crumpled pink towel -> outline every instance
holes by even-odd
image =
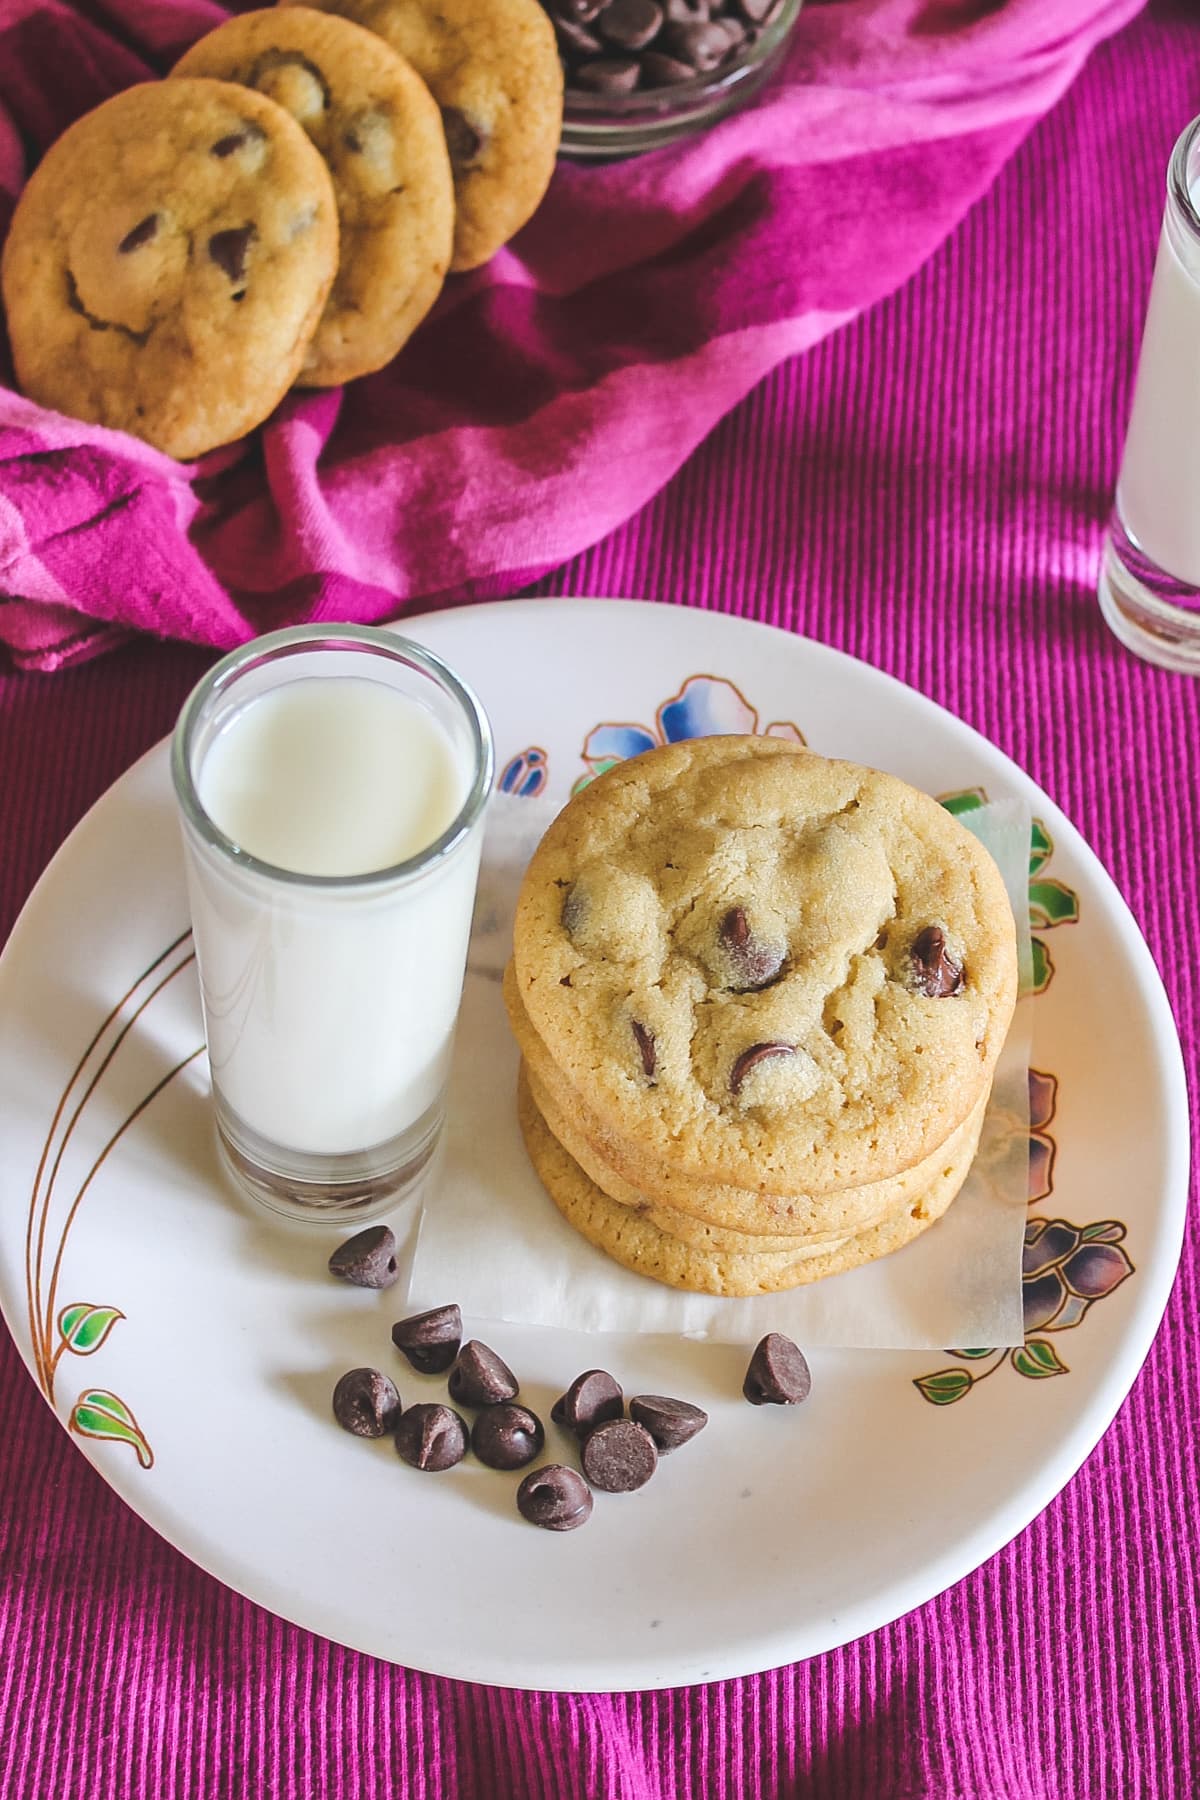
[[[127,437],[48,412],[0,386],[0,641],[19,663],[48,671],[96,652],[131,628],[223,647],[287,622],[379,619],[415,602],[451,601],[509,590],[598,540],[650,499],[720,418],[770,370],[893,290],[934,250],[1075,75],[1092,47],[1141,8],[1135,0],[807,0],[786,66],[756,106],[691,142],[608,167],[561,165],[536,219],[483,271],[451,279],[435,311],[389,368],[339,391],[289,397],[260,432],[188,466]],[[119,88],[163,70],[226,11],[205,0],[0,0],[0,230],[5,226],[28,161],[80,113]],[[0,347],[0,381],[13,378]]]

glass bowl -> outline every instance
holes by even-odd
[[[755,97],[777,67],[799,16],[803,0],[786,0],[753,40],[740,46],[714,69],[668,86],[637,88],[627,93],[590,93],[572,85],[569,66],[560,153],[574,160],[612,159],[642,153],[697,133]]]

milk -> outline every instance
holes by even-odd
[[[194,786],[201,810],[228,844],[208,842],[185,822],[189,891],[218,1121],[225,1137],[254,1160],[273,1161],[256,1140],[305,1157],[332,1158],[369,1151],[407,1134],[423,1142],[437,1131],[462,983],[482,834],[471,830],[447,853],[421,862],[423,853],[459,818],[479,772],[468,740],[423,700],[367,675],[330,673],[348,659],[342,654],[227,707],[195,755]],[[416,867],[382,875],[416,857]]]
[[[1152,286],[1123,463],[1117,490],[1117,512],[1125,531],[1148,560],[1169,576],[1200,589],[1200,244],[1170,203],[1166,212]],[[1188,190],[1193,207],[1200,206],[1200,181],[1193,179]]]

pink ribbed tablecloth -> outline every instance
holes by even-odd
[[[1006,1550],[941,1598],[872,1636],[806,1664],[713,1687],[644,1696],[570,1697],[488,1691],[392,1668],[287,1626],[200,1573],[123,1507],[64,1436],[0,1332],[0,1794],[5,1800],[384,1795],[704,1800],[799,1796],[1064,1800],[1200,1793],[1200,1526],[1196,1236],[1189,1232],[1180,1277],[1155,1347],[1109,1433],[1062,1495]],[[912,683],[982,730],[1029,771],[1080,826],[1129,898],[1167,983],[1193,1077],[1200,1031],[1197,974],[1200,685],[1135,663],[1106,635],[1094,599],[1101,532],[1117,465],[1171,142],[1200,104],[1200,15],[1183,0],[1162,0],[1101,50],[950,240],[896,296],[770,377],[717,429],[652,504],[539,591],[656,597],[760,618],[841,647]],[[105,786],[166,730],[207,654],[143,643],[61,675],[0,677],[0,936],[58,843]]]

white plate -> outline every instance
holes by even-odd
[[[803,1409],[751,1409],[740,1398],[743,1352],[704,1344],[498,1327],[490,1333],[540,1412],[581,1368],[604,1363],[633,1391],[676,1392],[707,1407],[711,1425],[634,1497],[599,1496],[588,1526],[561,1537],[525,1526],[512,1507],[516,1480],[469,1463],[437,1477],[407,1470],[389,1445],[348,1439],[328,1414],[332,1383],[352,1363],[400,1364],[388,1339],[398,1300],[335,1285],[323,1271],[327,1239],[248,1211],[222,1190],[211,1145],[201,1057],[199,1015],[185,940],[186,913],[164,746],[144,757],[83,820],[33,893],[0,963],[0,1301],[18,1344],[65,1427],[123,1499],[187,1556],[255,1601],[329,1638],[433,1673],[523,1687],[592,1690],[672,1686],[746,1673],[833,1648],[927,1600],[993,1554],[1051,1500],[1102,1435],[1143,1360],[1164,1308],[1181,1246],[1189,1139],[1181,1053],[1161,984],[1137,929],[1106,873],[1058,810],[1008,759],[942,710],[867,666],[789,635],[704,612],[632,603],[542,601],[467,608],[406,625],[474,683],[493,719],[502,781],[566,793],[594,753],[694,729],[799,729],[814,749],[884,767],[929,790],[1025,795],[1046,830],[1031,891],[1047,986],[1035,1003],[1035,1185],[1053,1188],[1031,1203],[1030,1346],[980,1357],[827,1351],[813,1355],[814,1394]],[[398,1365],[405,1403],[442,1391]],[[611,721],[636,723],[623,741],[593,733]]]

